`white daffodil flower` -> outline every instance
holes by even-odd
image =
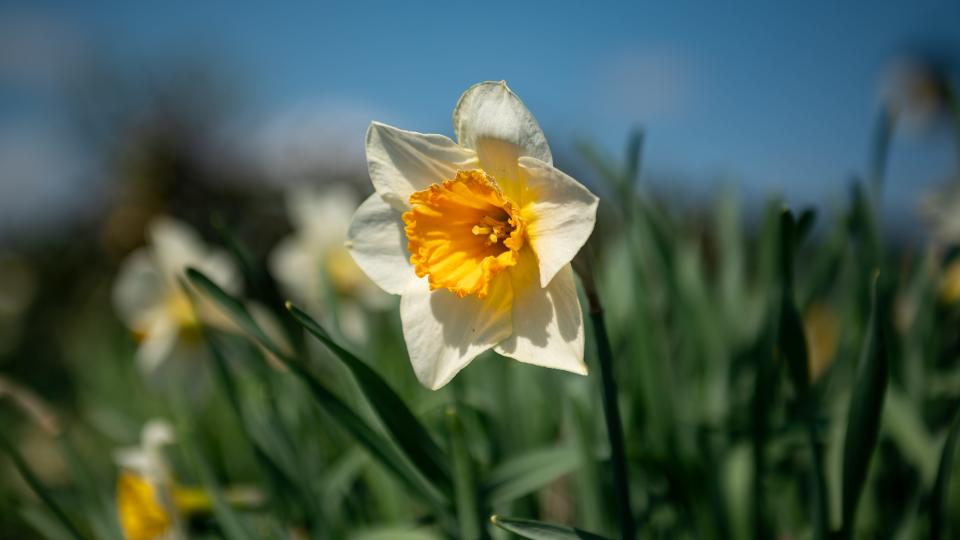
[[[122,449],[116,452],[114,458],[121,470],[117,480],[116,501],[119,520],[124,536],[127,540],[177,540],[185,538],[184,527],[180,509],[180,497],[163,452],[163,447],[174,442],[173,428],[163,420],[152,420],[143,427],[140,446]]]
[[[550,149],[538,122],[504,82],[482,82],[465,91],[452,113],[457,142],[441,135],[416,133],[373,122],[367,133],[366,148],[369,171],[376,193],[361,204],[348,228],[348,248],[362,270],[385,291],[401,296],[400,311],[404,336],[415,373],[422,384],[434,390],[445,385],[476,356],[489,349],[526,363],[585,374],[583,319],[570,262],[592,234],[599,199],[577,181],[553,167]]]
[[[349,222],[358,205],[357,198],[343,186],[316,190],[300,188],[291,192],[287,199],[287,210],[294,233],[280,241],[270,255],[268,262],[272,273],[279,283],[284,293],[316,314],[322,314],[330,303],[330,295],[336,295],[337,319],[343,332],[352,339],[362,341],[367,336],[364,309],[381,309],[389,305],[389,297],[364,275],[344,246]]]
[[[209,250],[196,233],[189,226],[165,216],[152,221],[148,229],[148,245],[132,253],[122,265],[113,289],[113,300],[119,315],[140,343],[136,358],[141,369],[148,374],[152,373],[168,359],[174,357],[185,359],[196,358],[206,354],[206,349],[200,339],[199,322],[226,329],[234,327],[223,313],[201,295],[196,296],[196,307],[192,303],[180,282],[188,265],[197,268],[226,290],[236,292],[239,282],[239,275],[230,258],[223,252]]]

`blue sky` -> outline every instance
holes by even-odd
[[[342,137],[360,136],[369,116],[413,130],[450,132],[449,113],[460,92],[478,80],[506,79],[538,117],[556,146],[585,138],[616,154],[631,126],[641,124],[647,129],[646,164],[653,175],[681,179],[680,190],[733,182],[754,193],[785,193],[800,200],[820,200],[840,192],[851,172],[862,171],[879,98],[879,84],[894,55],[908,47],[935,43],[948,52],[960,52],[960,4],[954,1],[885,2],[882,6],[851,2],[666,2],[648,3],[564,2],[542,3],[498,2],[470,3],[366,2],[239,6],[232,2],[164,2],[149,4],[137,2],[84,2],[24,4],[5,13],[32,13],[58,22],[81,42],[130,60],[199,55],[217,59],[242,82],[252,118],[305,109],[353,111]],[[894,148],[891,197],[904,205],[924,186],[944,179],[955,168],[952,143],[943,135],[936,137],[903,137]]]

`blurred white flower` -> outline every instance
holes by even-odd
[[[317,190],[299,188],[290,192],[287,199],[288,214],[294,233],[280,241],[269,257],[269,265],[272,273],[278,281],[284,293],[321,318],[335,305],[338,324],[346,336],[362,342],[367,333],[364,309],[382,309],[391,301],[358,267],[345,246],[348,226],[358,203],[356,197],[345,187],[340,186]]]
[[[174,430],[170,424],[163,420],[155,419],[147,422],[142,429],[140,445],[117,450],[114,454],[114,461],[120,469],[116,489],[116,504],[122,532],[127,540],[180,540],[186,538],[186,524],[189,517],[195,514],[209,513],[212,509],[212,499],[203,489],[179,484],[164,454],[164,447],[175,442]],[[241,507],[254,507],[263,504],[263,497],[258,489],[245,487],[226,487],[223,493],[224,500],[229,504]]]
[[[920,200],[920,212],[929,226],[934,240],[939,243],[954,244],[960,244],[960,181],[954,180],[943,185],[929,190],[923,194]]]
[[[947,107],[948,84],[946,70],[936,59],[914,54],[901,57],[892,62],[886,73],[881,86],[881,96],[889,112],[897,118],[900,124],[910,132],[918,133],[933,126]]]
[[[188,225],[167,217],[155,219],[148,227],[148,245],[132,253],[122,265],[113,289],[113,301],[119,315],[140,343],[137,353],[137,362],[144,373],[151,374],[172,357],[186,361],[205,356],[206,348],[200,338],[200,322],[216,328],[231,329],[235,327],[224,314],[202,295],[195,295],[195,306],[184,289],[184,270],[188,267],[195,267],[229,292],[236,293],[239,286],[239,276],[231,259],[223,252],[210,250]]]
[[[124,536],[127,540],[174,540],[186,538],[180,503],[194,497],[192,489],[185,491],[186,499],[180,496],[163,452],[163,447],[174,442],[173,427],[163,420],[151,420],[144,425],[139,446],[118,450],[113,457],[121,470],[117,480],[116,501],[119,520]]]

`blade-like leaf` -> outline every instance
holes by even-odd
[[[805,400],[809,387],[808,352],[802,323],[795,303],[793,287],[793,256],[796,240],[796,224],[792,214],[789,210],[784,209],[781,214],[781,300],[779,320],[778,351],[785,357],[792,381],[800,398]]]
[[[816,210],[812,208],[807,208],[802,211],[797,219],[795,232],[797,243],[802,243],[812,231],[816,221]]]
[[[777,348],[780,354],[785,357],[792,382],[796,390],[805,424],[812,457],[812,479],[815,489],[814,523],[815,527],[815,538],[824,539],[828,534],[828,511],[829,505],[825,475],[823,467],[823,448],[818,436],[815,419],[816,409],[816,396],[811,392],[806,337],[795,299],[793,274],[794,254],[802,228],[810,225],[797,225],[791,212],[785,209],[781,212],[781,297]],[[801,217],[802,222],[811,223],[813,218],[808,210]]]
[[[234,322],[250,334],[253,338],[277,357],[307,386],[315,400],[340,426],[352,435],[375,458],[427,501],[439,508],[446,508],[446,498],[435,489],[403,456],[392,442],[372,428],[369,424],[334,394],[327,389],[314,374],[307,369],[303,363],[289,358],[265,333],[256,323],[242,302],[224,291],[200,272],[192,268],[187,271],[188,277],[195,286],[205,293],[232,318]]]
[[[477,486],[474,480],[474,466],[465,441],[463,429],[455,407],[450,407],[447,412],[447,424],[450,442],[450,449],[454,466],[454,479],[456,510],[460,534],[460,538],[464,540],[478,540],[484,536],[477,496]]]
[[[7,454],[23,479],[46,506],[60,524],[73,538],[80,539],[86,538],[67,515],[59,503],[44,484],[40,480],[29,466],[17,449],[10,442],[0,430],[0,450]]]
[[[930,539],[935,540],[943,537],[944,529],[943,518],[948,509],[947,502],[948,485],[951,475],[957,437],[960,430],[960,413],[955,418],[949,431],[942,450],[936,478],[931,496],[930,533]]]
[[[888,380],[889,361],[887,356],[885,311],[879,290],[878,276],[874,276],[872,290],[872,306],[869,325],[865,335],[861,358],[857,370],[849,411],[843,449],[842,498],[842,522],[841,537],[851,537],[856,508],[866,479],[871,457],[877,442],[882,408]]]
[[[494,505],[509,502],[525,495],[535,492],[561,477],[574,471],[580,463],[578,452],[575,447],[560,447],[553,446],[533,450],[503,462],[490,471],[482,488],[485,497],[489,504]]]
[[[210,298],[242,329],[249,334],[260,344],[280,359],[285,359],[289,364],[289,359],[287,355],[258,325],[242,301],[234,297],[226,292],[201,272],[193,268],[188,268],[186,274],[191,283]]]
[[[434,441],[425,427],[384,379],[364,362],[340,345],[312,318],[302,310],[288,303],[287,308],[297,322],[329,348],[334,354],[353,374],[365,396],[399,446],[426,477],[431,479],[443,490],[449,493],[452,484],[448,461],[443,451]]]
[[[524,519],[511,518],[494,515],[490,519],[493,524],[500,528],[531,540],[606,540],[601,536],[580,530],[572,527]]]

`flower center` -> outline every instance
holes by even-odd
[[[480,298],[486,297],[491,279],[499,272],[518,263],[518,252],[524,244],[525,228],[518,205],[503,195],[494,180],[481,170],[460,170],[454,179],[431,185],[426,189],[413,193],[410,198],[412,209],[402,215],[412,263],[418,276],[428,278],[431,290],[446,288],[462,297],[473,294]]]

